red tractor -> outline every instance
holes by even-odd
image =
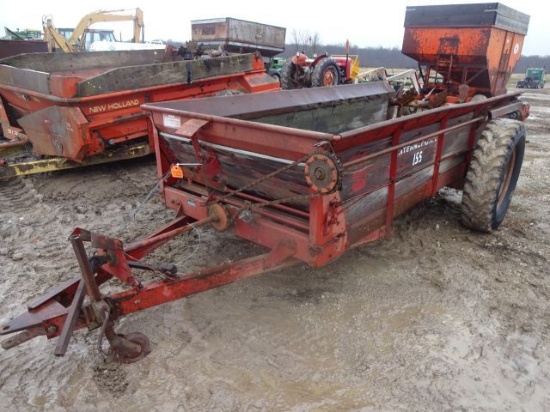
[[[303,53],[299,52],[285,63],[280,73],[281,89],[298,89],[306,87],[321,87],[353,83],[355,77],[359,71],[359,59],[357,55],[335,55],[329,56],[325,53],[310,59]]]

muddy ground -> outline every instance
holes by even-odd
[[[392,239],[355,249],[330,265],[315,270],[302,266],[267,274],[128,316],[118,323],[118,333],[139,331],[150,337],[153,351],[141,362],[124,366],[102,357],[97,348],[98,330],[77,332],[64,358],[53,356],[56,341],[41,337],[0,354],[0,404],[5,411],[311,411],[550,411],[550,278],[548,271],[550,244],[549,208],[550,184],[550,89],[526,91],[523,98],[531,103],[531,117],[527,120],[528,140],[522,172],[509,213],[499,231],[489,235],[474,233],[461,226],[459,216],[460,192],[448,191],[416,207],[396,222]],[[26,304],[60,282],[79,272],[67,237],[76,226],[130,241],[153,231],[173,216],[165,209],[155,191],[148,202],[144,201],[156,183],[154,161],[142,161],[17,179],[0,184],[0,321],[20,314]],[[162,259],[177,262],[182,270],[192,270],[257,252],[248,242],[202,229],[162,250]]]

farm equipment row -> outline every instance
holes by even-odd
[[[143,19],[141,9],[136,9],[136,15],[122,15],[115,12],[103,11],[92,13],[83,18],[68,40],[51,28],[51,39],[67,53],[45,53],[17,55],[0,61],[0,179],[26,174],[38,173],[144,156],[152,152],[152,143],[148,137],[147,115],[139,107],[145,103],[222,94],[265,92],[279,89],[279,82],[265,73],[265,60],[284,50],[285,28],[230,18],[192,21],[192,41],[177,51],[171,46],[146,50],[109,51],[89,53],[76,52],[70,46],[79,39],[82,45],[85,41],[84,34],[90,30],[87,26],[97,21],[133,20],[135,42],[142,33]],[[39,158],[28,162],[21,162],[16,149]],[[204,48],[219,48],[224,53],[212,58],[204,52]]]
[[[433,6],[407,8],[404,48],[427,66],[429,92],[419,98],[414,94],[418,112],[396,118],[393,113],[405,105],[405,92],[399,95],[387,80],[345,85],[166,101],[141,104],[141,108],[148,116],[150,141],[154,146],[160,190],[166,207],[175,210],[175,220],[140,241],[124,245],[122,241],[80,227],[69,236],[81,273],[28,306],[28,311],[0,326],[0,335],[16,334],[1,344],[8,349],[38,336],[59,337],[55,355],[65,355],[73,331],[84,328],[100,330],[100,340],[105,337],[121,362],[135,362],[151,351],[148,339],[140,333],[116,334],[114,321],[126,315],[242,279],[295,264],[322,267],[353,248],[390,236],[394,219],[446,186],[463,190],[462,221],[467,227],[489,233],[503,223],[520,173],[526,138],[523,120],[529,115],[529,106],[520,100],[520,93],[504,93],[504,87],[520,54],[526,24],[507,25],[512,14],[525,23],[525,16],[496,3],[491,5]],[[182,273],[170,262],[152,262],[147,255],[173,239],[202,225],[232,234],[269,249],[264,254],[189,273]],[[443,39],[459,37],[450,49],[448,40],[422,41],[429,32],[425,24],[447,22],[449,16],[466,16],[461,23],[478,29],[445,27]],[[101,292],[100,285],[117,279],[121,290],[108,295]],[[140,274],[144,269],[156,276],[156,280],[144,284]],[[468,36],[476,33],[477,42],[461,41],[464,30]],[[501,46],[502,56],[492,56],[494,40]],[[478,68],[485,54],[484,69]],[[85,251],[88,242],[94,252]],[[444,61],[453,63],[441,69]],[[486,98],[473,99],[480,93]]]

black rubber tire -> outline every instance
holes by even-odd
[[[338,65],[333,59],[325,58],[319,61],[313,70],[311,80],[311,87],[323,87],[332,86],[340,84],[340,71]]]
[[[280,72],[280,83],[281,89],[288,90],[296,89],[300,89],[304,87],[303,80],[303,69],[289,60],[285,62]]]
[[[275,79],[280,83],[281,77],[278,71],[269,71],[268,74]]]
[[[524,124],[520,121],[504,118],[490,121],[479,137],[469,165],[465,181],[461,208],[463,225],[474,230],[489,233],[498,228],[507,213],[521,170],[525,148],[526,134]]]

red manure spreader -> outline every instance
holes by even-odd
[[[63,356],[74,329],[99,329],[122,362],[135,362],[151,351],[147,337],[139,333],[116,334],[114,321],[129,314],[262,273],[300,263],[321,268],[350,249],[390,236],[394,219],[427,198],[435,196],[444,186],[462,190],[462,222],[469,228],[490,233],[504,221],[521,169],[526,136],[523,122],[530,110],[517,93],[505,93],[504,88],[526,31],[526,24],[509,25],[510,20],[500,17],[518,13],[492,2],[480,16],[478,5],[464,5],[458,27],[453,27],[457,6],[408,7],[406,21],[420,28],[424,20],[450,26],[440,30],[439,47],[425,53],[423,48],[434,46],[416,41],[418,62],[431,69],[424,72],[423,90],[397,91],[385,80],[366,83],[150,103],[140,106],[150,117],[150,139],[154,147],[161,195],[167,208],[175,210],[174,221],[141,240],[129,244],[79,227],[69,236],[82,273],[29,305],[27,312],[1,325],[0,335],[17,333],[2,343],[7,349],[40,335],[59,338],[55,353]],[[267,253],[188,273],[182,273],[172,263],[148,261],[148,255],[171,240],[202,225],[225,231],[264,247]],[[480,48],[480,44],[461,40],[464,24],[475,28],[474,32],[487,33],[485,66],[472,61],[472,47]],[[103,294],[99,287],[114,278],[125,286],[118,292]],[[144,285],[137,271],[149,269],[158,274],[158,279]],[[490,55],[495,37],[501,38],[501,59],[494,60]],[[415,30],[406,30],[404,43],[410,54],[410,37]],[[457,35],[455,49],[444,39]],[[405,105],[416,108],[405,115]],[[94,253],[86,252],[88,243]],[[481,93],[485,98],[472,98]]]

